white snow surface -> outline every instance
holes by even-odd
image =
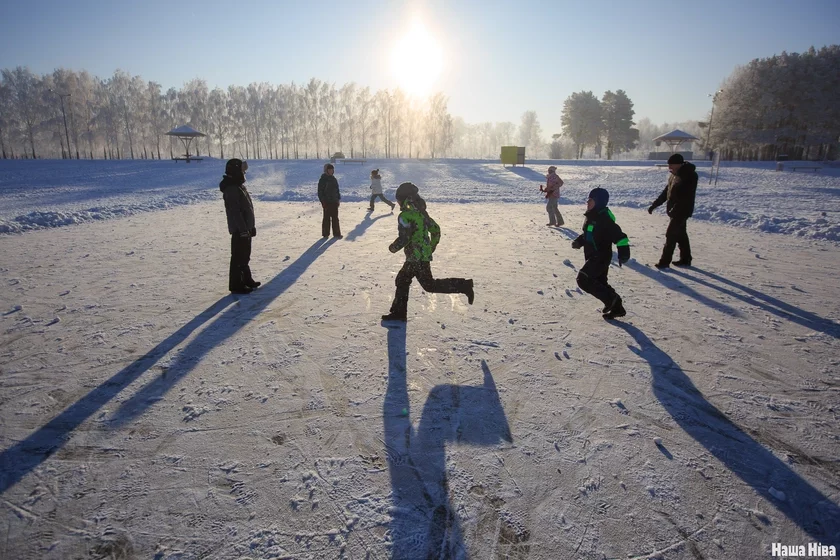
[[[724,164],[716,187],[701,164],[696,215],[689,223],[695,267],[662,272],[654,268],[668,222],[661,209],[649,216],[645,209],[663,188],[668,171],[645,162],[561,162],[563,228],[548,228],[538,189],[547,163],[512,169],[487,161],[368,161],[366,165],[337,164],[344,239],[322,240],[315,189],[322,162],[252,161],[248,175],[258,221],[251,266],[262,287],[247,296],[227,293],[229,237],[218,185],[224,162],[208,159],[191,164],[151,161],[1,161],[0,171],[0,283],[0,505],[5,512],[0,538],[1,559],[121,558],[190,559],[195,558],[748,559],[771,558],[771,543],[840,545],[840,274],[840,171],[828,165],[814,172],[775,172],[772,163]],[[431,267],[436,277],[473,277],[475,305],[459,294],[429,294],[413,284],[406,327],[382,326],[404,256],[386,250],[396,235],[396,216],[380,201],[368,215],[369,171],[379,166],[389,198],[400,181],[415,181],[444,233]],[[584,254],[569,247],[580,226],[586,193],[598,184],[609,189],[616,219],[631,239],[632,260],[609,274],[629,313],[622,321],[604,322],[599,301],[577,289],[575,278]]]

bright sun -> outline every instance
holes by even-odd
[[[424,96],[431,92],[434,85],[441,72],[443,63],[441,49],[437,41],[420,21],[415,21],[408,32],[400,38],[391,55],[391,68],[398,81],[399,86],[410,95],[419,96]]]

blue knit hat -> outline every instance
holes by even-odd
[[[606,207],[609,201],[609,194],[607,190],[601,187],[597,187],[590,191],[588,198],[592,199],[595,203],[595,209]]]

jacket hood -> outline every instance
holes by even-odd
[[[696,166],[692,163],[688,162],[685,162],[679,170],[677,174],[681,176],[686,173],[694,172],[696,170]]]
[[[231,186],[240,186],[244,185],[244,181],[241,181],[227,175],[224,175],[220,183],[219,182],[219,187],[222,192],[227,188]]]

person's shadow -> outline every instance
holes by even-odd
[[[840,507],[733,422],[706,399],[674,360],[650,340],[644,333],[634,326],[623,322],[615,322],[615,326],[624,330],[635,340],[639,347],[627,346],[631,351],[648,362],[651,370],[653,392],[664,408],[684,431],[704,447],[726,467],[813,539],[825,545],[840,546]],[[786,445],[789,451],[807,458],[806,454],[777,440],[774,445]],[[826,462],[825,466],[836,476],[840,471],[837,467]],[[756,430],[755,437],[772,437]],[[819,463],[818,459],[810,458],[812,463]],[[771,524],[768,518],[764,523]]]
[[[355,226],[353,230],[346,235],[346,241],[353,241],[360,236],[377,221],[384,218],[392,217],[394,212],[393,210],[389,213],[380,215],[375,218],[371,218],[371,212],[366,212],[365,216],[361,222]]]
[[[716,284],[683,271],[676,270],[674,271],[679,277],[719,291],[746,303],[756,306],[770,313],[810,329],[824,333],[835,338],[840,338],[840,326],[820,316],[789,304],[752,288],[738,283],[721,276],[692,266],[689,270],[705,276],[717,282],[727,285],[744,293],[740,293]]]
[[[674,275],[651,269],[631,259],[624,266],[630,269],[660,283],[665,287],[682,293],[711,308],[735,317],[741,317],[744,315],[740,311],[725,304],[700,293],[683,283]]]
[[[391,556],[394,560],[424,558],[464,559],[468,557],[457,515],[450,504],[445,455],[447,443],[488,446],[512,441],[509,425],[489,368],[482,360],[484,383],[479,387],[452,385],[437,385],[430,391],[416,430],[412,428],[406,366],[406,328],[401,326],[388,329],[389,376],[387,390],[383,405],[384,430],[392,488],[392,517],[390,527]]]
[[[218,314],[218,319],[195,336],[187,345],[164,373],[153,378],[120,406],[111,418],[112,425],[120,426],[134,419],[166,393],[198,364],[203,356],[237,332],[297,280],[300,275],[334,240],[324,241],[319,239],[297,259],[271,280],[254,292],[241,298],[226,295],[198,315],[148,352],[99,385],[29,436],[0,454],[0,495],[67,443],[72,432],[170,352],[174,350],[194,332]]]

